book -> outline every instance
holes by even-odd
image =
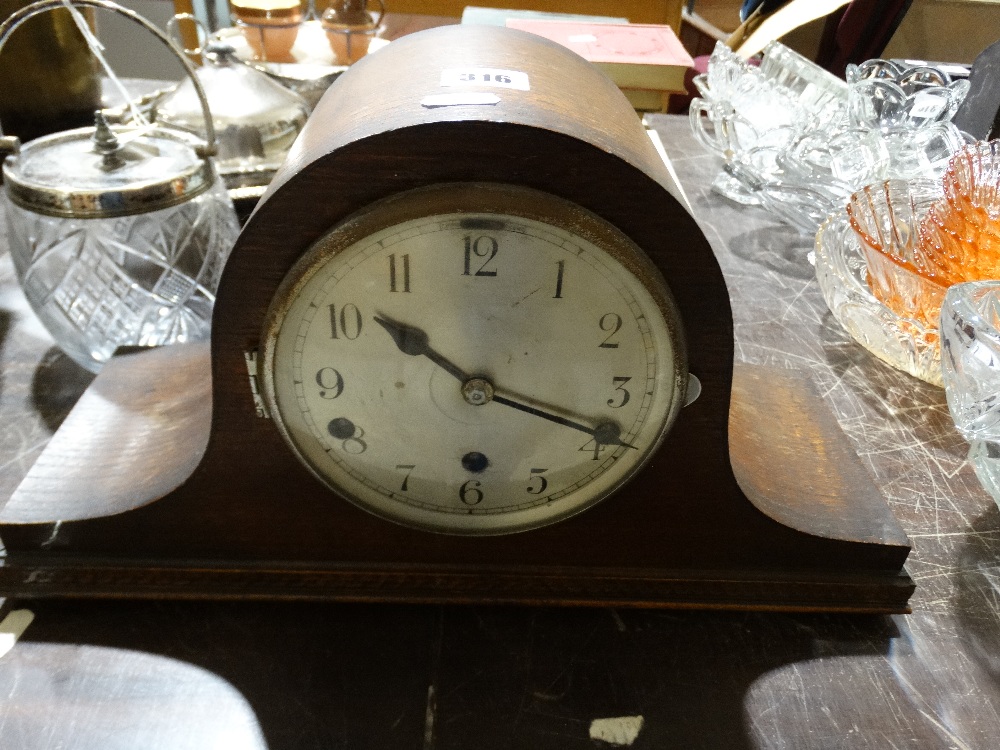
[[[670,91],[647,89],[619,88],[629,101],[633,108],[640,112],[666,112],[669,103]]]
[[[670,26],[647,24],[607,24],[511,18],[506,23],[507,27],[534,33],[565,46],[585,58],[608,75],[621,88],[655,90],[681,93],[685,91],[684,74],[694,63]]]
[[[622,17],[616,17],[540,11],[482,7],[476,6],[466,6],[462,12],[461,23],[468,25],[482,25],[505,26],[507,20],[511,18],[541,20],[570,21],[596,23],[627,24],[629,19]]]

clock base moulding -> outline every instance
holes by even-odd
[[[653,607],[809,611],[906,612],[913,585],[901,568],[909,546],[878,491],[817,393],[800,374],[747,366],[736,367],[730,442],[739,489],[716,483],[685,491],[684,504],[734,510],[738,524],[663,517],[664,527],[639,529],[629,523],[639,513],[647,524],[656,520],[624,494],[554,526],[504,537],[454,538],[396,527],[331,496],[324,499],[332,518],[345,517],[350,533],[321,542],[300,535],[309,554],[295,558],[296,536],[283,534],[274,508],[260,506],[249,487],[261,477],[219,477],[231,498],[216,514],[211,507],[222,491],[207,469],[194,469],[206,456],[211,419],[203,405],[210,396],[207,345],[179,346],[113,358],[72,411],[0,515],[0,534],[9,548],[0,570],[0,595],[21,597],[325,600]],[[295,488],[277,494],[286,513],[296,513]],[[427,544],[421,561],[412,549],[394,547],[404,537]],[[455,543],[466,552],[439,549],[437,542]],[[233,540],[253,542],[236,555]],[[355,544],[360,533],[374,543]],[[838,554],[816,564],[831,548]],[[605,506],[611,518],[597,518]]]

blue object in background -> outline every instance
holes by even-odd
[[[744,21],[760,6],[763,14],[768,14],[772,12],[788,2],[788,0],[744,0],[740,15],[741,20]]]

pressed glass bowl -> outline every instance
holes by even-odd
[[[1000,442],[1000,281],[992,280],[956,284],[949,288],[942,310],[940,323],[942,354],[942,369],[950,411],[957,427],[968,440],[991,440]]]
[[[911,130],[937,123],[950,121],[970,90],[970,82],[965,79],[953,80],[942,69],[924,65],[909,66],[883,59],[872,59],[857,65],[848,65],[845,75],[849,87],[848,112],[852,125],[885,131],[894,129]]]
[[[843,120],[847,105],[848,89],[846,82],[778,41],[772,41],[764,48],[759,69],[761,78],[774,87],[792,96],[802,108],[808,112],[817,126],[822,127]]]
[[[939,354],[937,323],[932,327],[914,319],[901,316],[874,296],[868,282],[869,272],[858,236],[852,228],[845,211],[841,210],[829,217],[817,232],[815,246],[815,269],[821,292],[834,317],[855,341],[887,364],[934,385],[942,386]]]
[[[920,323],[929,332],[936,328],[947,285],[936,279],[920,272],[913,265],[904,262],[893,255],[874,248],[862,241],[861,245],[868,271],[868,283],[875,297],[902,318]]]
[[[749,87],[756,85],[756,80],[759,75],[758,71],[741,57],[733,52],[725,43],[718,41],[710,57],[706,73],[696,76],[693,80],[694,85],[703,98],[721,100],[726,100],[734,98]]]
[[[891,255],[904,262],[915,266],[919,271],[933,272],[924,266],[919,251],[919,230],[922,219],[942,194],[940,184],[929,180],[917,180],[911,181],[890,180],[867,186],[854,193],[847,205],[847,214],[852,227],[863,242],[874,249]]]
[[[920,226],[930,208],[940,197],[940,187],[931,181],[915,181],[909,182],[890,180],[881,184],[868,186],[852,194],[847,209],[850,225],[858,237],[868,268],[868,282],[875,297],[902,318],[916,322],[929,331],[937,328],[941,305],[949,280],[923,256],[920,245]]]
[[[971,444],[969,457],[981,482],[1000,504],[1000,281],[977,281],[953,285],[948,291],[942,309],[940,322],[942,374],[950,412],[958,429]]]
[[[964,149],[953,157],[942,180],[944,197],[933,204],[921,226],[921,247],[923,255],[954,282],[1000,278],[1000,140],[975,144]]]
[[[965,149],[953,159],[947,174],[942,179],[945,196],[950,203],[964,199],[970,207],[983,213],[991,219],[1000,219],[1000,139],[986,142],[979,142]],[[963,204],[959,203],[957,207],[961,208]]]
[[[694,99],[690,105],[689,118],[693,134],[705,148],[721,156],[727,164],[745,157],[752,150],[761,148],[777,152],[784,151],[796,136],[844,120],[848,93],[846,83],[780,43],[774,41],[766,47],[759,67],[749,65],[720,42],[711,56],[707,73],[695,78],[695,84],[701,96]],[[735,175],[722,171],[713,182],[713,189],[732,200],[744,204],[761,203],[761,197],[754,186],[746,184]],[[743,172],[757,182],[768,180],[766,175],[756,174],[744,163]]]

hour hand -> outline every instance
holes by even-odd
[[[397,347],[402,353],[412,356],[425,356],[457,379],[464,382],[468,377],[463,371],[447,359],[431,348],[428,334],[419,328],[393,320],[377,313],[373,319],[385,329],[392,338]]]

